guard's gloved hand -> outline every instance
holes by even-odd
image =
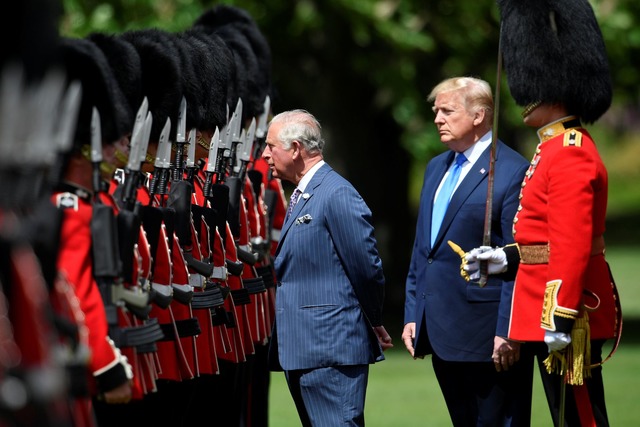
[[[482,246],[473,249],[466,253],[464,258],[466,262],[463,267],[469,276],[471,280],[478,280],[480,277],[480,261],[487,261],[487,274],[498,274],[507,270],[507,258],[503,248],[492,248],[489,246]]]
[[[571,336],[567,333],[552,331],[545,331],[544,341],[547,345],[550,353],[553,351],[560,351],[571,343]]]

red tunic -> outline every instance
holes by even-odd
[[[520,206],[514,220],[514,238],[520,248],[530,245],[549,245],[548,263],[532,264],[521,263],[516,276],[509,333],[509,338],[524,341],[543,341],[545,329],[570,332],[563,321],[567,316],[558,316],[559,313],[574,313],[579,316],[585,306],[597,306],[595,299],[588,295],[595,294],[600,300],[598,308],[589,314],[592,339],[614,338],[616,326],[616,307],[613,289],[603,251],[603,243],[593,245],[592,242],[601,242],[604,233],[607,198],[607,171],[599,155],[595,144],[588,132],[580,127],[564,126],[567,122],[579,125],[575,117],[569,117],[539,130],[540,141],[522,185]],[[548,296],[545,307],[545,291],[548,283],[556,283],[556,293]],[[549,315],[543,323],[543,306]]]
[[[61,192],[52,194],[52,200],[55,205],[65,210],[61,229],[57,268],[65,276],[74,289],[80,303],[80,308],[84,314],[88,332],[88,342],[91,353],[89,365],[93,376],[110,384],[122,379],[123,368],[132,369],[121,356],[119,351],[108,336],[108,324],[104,304],[98,286],[93,277],[93,272],[91,250],[92,243],[91,232],[92,205],[88,199],[69,192]]]

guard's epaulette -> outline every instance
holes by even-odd
[[[67,209],[71,208],[77,212],[79,203],[79,197],[75,194],[68,192],[64,192],[56,195],[56,207],[63,209]]]
[[[583,133],[576,129],[571,129],[564,133],[563,147],[571,146],[581,147],[582,141]]]

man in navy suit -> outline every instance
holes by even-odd
[[[460,274],[460,257],[447,243],[451,241],[466,249],[477,247],[482,242],[487,199],[492,137],[493,99],[489,83],[470,77],[453,77],[435,86],[427,100],[434,103],[435,122],[442,142],[450,149],[434,158],[426,166],[417,223],[416,234],[406,287],[403,341],[411,356],[418,359],[432,353],[432,364],[454,426],[487,426],[528,425],[530,417],[529,396],[520,396],[522,387],[518,382],[527,378],[524,371],[532,369],[531,358],[520,354],[519,343],[506,339],[512,288],[514,283],[491,278],[484,286],[464,280]],[[513,243],[512,228],[521,183],[528,164],[525,158],[501,142],[496,141],[491,231],[491,246]],[[448,184],[453,191],[452,195],[445,195]],[[455,173],[460,175],[451,182],[449,176]]]
[[[382,315],[385,280],[372,224],[371,212],[354,187],[323,161],[323,140],[319,123],[313,115],[301,109],[277,114],[270,123],[263,155],[275,177],[289,181],[296,185],[275,255],[274,265],[277,279],[275,324],[270,347],[271,370],[284,370],[288,385],[303,426],[363,426],[365,396],[370,364],[384,360],[383,351],[392,346],[390,336],[382,325]]]

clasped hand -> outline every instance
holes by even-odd
[[[487,274],[498,274],[507,270],[507,258],[503,248],[492,248],[489,246],[481,246],[471,250],[464,255],[464,264],[462,268],[467,274],[470,280],[478,280],[480,277],[480,261],[487,261]]]

